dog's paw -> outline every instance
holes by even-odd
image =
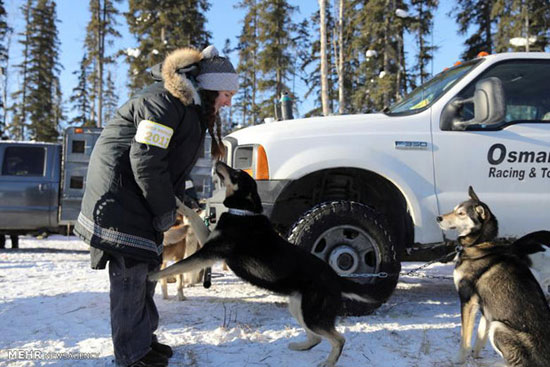
[[[303,343],[299,343],[293,342],[291,343],[289,343],[288,346],[289,349],[295,351],[302,351],[307,350],[307,349],[303,347]]]
[[[453,361],[453,363],[457,365],[461,365],[465,364],[466,360],[466,355],[462,353],[459,353],[455,358]]]
[[[319,364],[318,363],[318,367],[334,367],[336,366],[334,362],[325,361],[323,362]]]
[[[475,359],[479,359],[480,357],[481,349],[479,350],[474,350],[472,354],[472,357]]]
[[[311,349],[317,345],[321,342],[320,338],[315,337],[302,342],[293,342],[288,344],[288,348],[291,350],[298,351],[306,351]]]

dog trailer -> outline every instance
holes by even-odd
[[[59,215],[58,219],[59,225],[70,226],[76,222],[80,209],[85,187],[85,183],[88,166],[93,148],[102,130],[101,128],[83,128],[69,127],[65,132],[63,144],[62,171],[60,191]]]

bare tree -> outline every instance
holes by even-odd
[[[337,64],[338,86],[338,98],[339,114],[344,114],[345,110],[345,99],[344,76],[344,34],[343,36],[344,28],[343,22],[344,4],[344,0],[339,0],[339,9],[337,25],[337,38],[338,48],[337,46],[338,54],[334,56],[337,57]]]
[[[318,0],[320,9],[320,47],[321,69],[321,91],[322,111],[324,116],[328,116],[331,112],[329,103],[328,78],[328,66],[327,43],[326,18],[326,0]]]
[[[100,127],[103,125],[105,90],[104,91],[105,75],[105,66],[114,62],[114,57],[106,55],[106,43],[112,46],[112,38],[121,36],[119,32],[115,28],[118,24],[116,19],[119,12],[114,4],[121,0],[90,0],[89,5],[91,16],[90,20],[87,26],[87,33],[85,43],[88,55],[87,63],[93,64],[93,73],[89,75],[91,86],[90,96],[93,106],[91,110],[90,120],[96,122],[96,126]]]
[[[4,62],[4,66],[0,65],[0,77],[4,76],[3,77],[2,94],[0,103],[2,106],[3,115],[0,121],[0,140],[3,135],[7,136],[7,132],[8,100],[9,78],[10,73],[9,68],[9,57],[8,57],[12,39],[13,29],[8,27],[5,36],[6,36],[5,53],[6,56]]]

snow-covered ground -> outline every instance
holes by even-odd
[[[0,250],[0,366],[114,366],[110,333],[108,272],[91,270],[86,246],[74,237],[52,236],[41,240],[30,237],[21,238],[19,250]],[[175,298],[175,284],[169,284],[170,300],[163,300],[158,286],[156,300],[161,318],[158,332],[159,340],[174,347],[175,355],[170,361],[170,366],[219,366],[228,367],[261,366],[291,367],[315,366],[326,359],[331,347],[326,341],[308,352],[290,351],[287,343],[303,339],[306,335],[288,312],[285,299],[244,283],[230,273],[216,267],[213,272],[223,275],[214,279],[210,290],[199,286],[184,289],[188,301],[180,302]],[[402,277],[394,294],[388,302],[369,316],[341,318],[337,328],[347,339],[338,367],[372,366],[379,367],[452,366],[460,341],[460,316],[458,299],[451,278],[452,264],[434,264],[420,274],[447,277],[449,279],[436,279],[421,277]],[[503,366],[500,359],[488,344],[479,360],[469,360],[466,366]],[[414,269],[422,263],[404,263],[404,270]]]

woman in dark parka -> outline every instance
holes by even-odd
[[[212,45],[201,52],[191,48],[179,49],[168,55],[162,64],[153,67],[152,74],[155,82],[133,96],[117,111],[116,115],[105,127],[94,148],[90,162],[81,212],[75,227],[76,234],[91,246],[92,269],[103,269],[109,261],[112,336],[116,362],[122,366],[166,366],[172,351],[170,347],[159,343],[154,333],[158,325],[158,314],[153,298],[156,283],[147,281],[147,273],[157,268],[161,262],[163,232],[172,226],[176,219],[176,196],[184,200],[185,182],[199,155],[206,131],[212,136],[212,153],[215,158],[222,156],[221,130],[218,112],[221,107],[230,106],[232,97],[238,88],[238,77],[229,60],[220,56]]]

